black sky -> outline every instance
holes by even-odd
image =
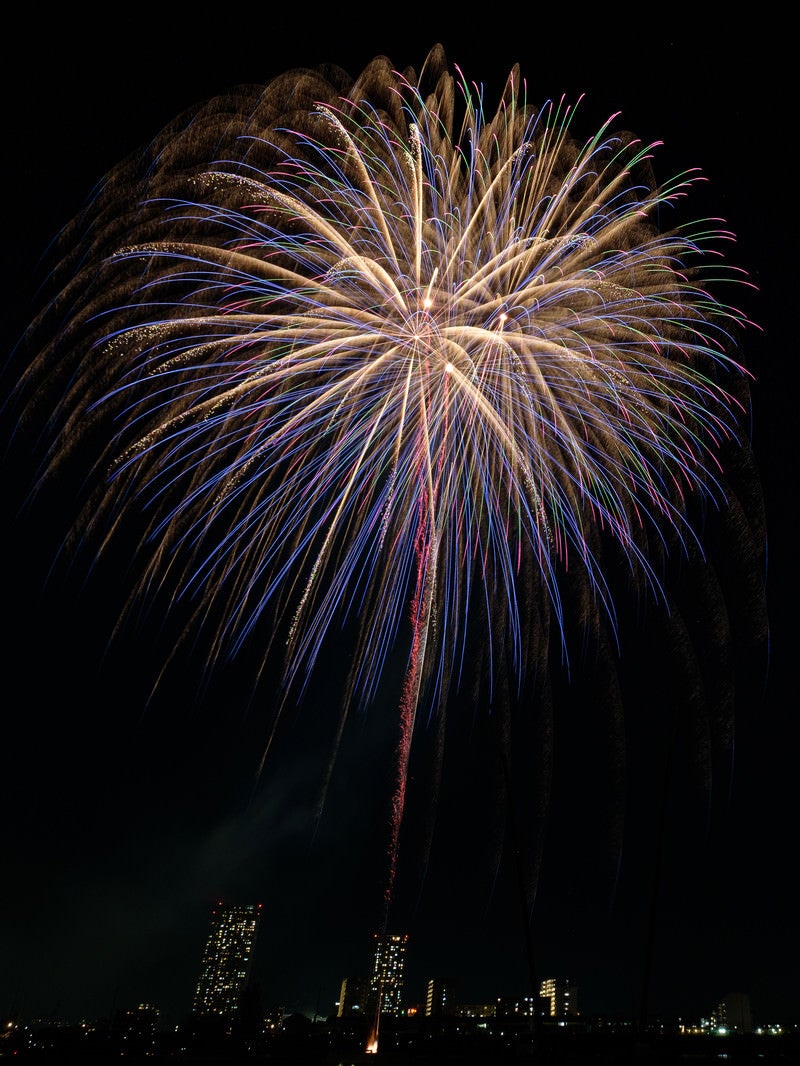
[[[299,12],[188,26],[136,12],[109,29],[22,19],[13,65],[4,67],[4,342],[7,352],[32,313],[44,249],[103,174],[185,108],[239,83],[262,82],[290,67],[334,61],[355,75],[377,53],[417,67],[437,40],[471,80],[484,83],[490,109],[512,64],[519,61],[533,100],[580,96],[587,135],[616,110],[641,138],[666,142],[659,160],[666,174],[698,165],[710,180],[699,199],[725,218],[739,239],[733,257],[759,287],[750,311],[764,332],[750,331],[744,356],[755,375],[753,445],[762,478],[769,536],[767,592],[771,632],[768,668],[759,650],[742,660],[734,773],[708,796],[693,782],[687,762],[677,759],[664,856],[651,1000],[653,1010],[695,1018],[730,990],[750,992],[758,1020],[797,1018],[800,995],[796,860],[798,737],[793,680],[795,553],[790,542],[797,482],[789,319],[795,295],[788,251],[796,236],[788,162],[774,139],[784,108],[784,44],[758,28],[684,29],[673,18],[645,30],[555,18],[520,26],[359,20],[357,34],[335,14],[307,19]],[[92,573],[55,556],[70,514],[66,488],[49,488],[29,512],[19,511],[36,471],[28,439],[5,454],[2,811],[0,1015],[93,1017],[146,999],[177,1021],[189,1008],[212,903],[218,898],[265,904],[258,968],[266,1005],[328,1013],[344,975],[366,972],[383,892],[386,754],[391,746],[395,701],[390,682],[369,719],[353,725],[325,816],[314,833],[314,802],[335,722],[335,661],[287,728],[281,753],[254,791],[269,693],[250,694],[258,648],[214,674],[202,689],[201,650],[182,652],[153,703],[146,699],[173,635],[152,615],[107,643],[125,592],[124,558],[112,556]],[[585,1012],[638,1013],[665,731],[658,691],[632,686],[630,800],[622,858],[605,835],[598,765],[606,756],[591,715],[594,693],[578,683],[559,733],[566,768],[557,781],[560,814],[548,839],[534,923],[537,971],[573,977]],[[529,992],[513,861],[507,852],[497,872],[484,862],[492,830],[474,801],[485,766],[474,753],[491,735],[479,713],[452,749],[462,786],[444,798],[439,846],[419,898],[413,871],[399,917],[411,935],[409,993],[421,996],[425,977],[455,972],[465,1002]],[[654,653],[650,635],[631,638],[627,661]],[[3,413],[4,443],[14,430],[14,414]],[[20,367],[12,358],[3,384],[6,392]]]

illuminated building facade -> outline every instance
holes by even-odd
[[[450,1012],[453,1016],[462,1018],[485,1019],[495,1018],[497,1014],[497,1003],[459,1004],[453,1005]]]
[[[372,974],[370,980],[370,1008],[382,1015],[400,1015],[402,1008],[405,957],[408,939],[408,935],[374,934],[376,947]]]
[[[451,979],[433,978],[428,981],[426,994],[425,1017],[440,1017],[452,1013],[455,1005],[454,992],[454,983]]]
[[[539,996],[546,1015],[556,1018],[562,1018],[578,1015],[577,1002],[577,988],[566,979],[556,978],[547,978],[541,982]]]
[[[531,995],[519,998],[513,997],[498,997],[495,1007],[495,1016],[500,1019],[513,1020],[523,1018],[533,1018],[537,1010],[541,1013],[541,1008]]]
[[[193,1007],[194,1014],[223,1016],[230,1019],[236,1014],[249,977],[256,937],[261,916],[262,904],[225,906],[220,902],[212,909],[211,930],[202,959],[201,970],[194,998]]]

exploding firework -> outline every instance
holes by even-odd
[[[563,100],[533,108],[515,67],[493,114],[437,46],[417,74],[377,57],[354,81],[335,67],[289,72],[260,87],[237,89],[178,118],[145,150],[116,167],[63,236],[56,297],[29,332],[38,351],[23,384],[56,401],[45,477],[52,477],[75,449],[95,449],[95,485],[77,526],[81,537],[102,548],[123,528],[136,527],[142,569],[135,596],[162,591],[191,603],[197,624],[212,618],[211,660],[235,653],[268,628],[263,661],[281,645],[285,697],[302,694],[326,648],[345,627],[353,636],[339,735],[348,712],[372,704],[392,656],[404,655],[387,897],[391,896],[411,751],[421,714],[440,731],[452,692],[476,684],[497,707],[496,686],[519,692],[573,625],[616,628],[616,591],[627,582],[662,599],[664,561],[675,551],[691,556],[698,541],[694,519],[707,503],[726,506],[722,453],[740,443],[748,376],[733,354],[746,316],[714,293],[722,284],[747,282],[720,254],[730,235],[715,222],[680,223],[678,209],[700,175],[692,171],[657,184],[651,145],[615,128],[616,115],[585,141],[572,134],[576,108]]]

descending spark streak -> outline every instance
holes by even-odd
[[[275,639],[285,642],[284,693],[302,693],[337,625],[359,623],[343,707],[371,703],[411,611],[411,648],[403,687],[391,850],[394,870],[416,711],[425,695],[442,715],[449,691],[460,682],[474,637],[486,661],[522,681],[549,642],[528,632],[531,616],[565,636],[564,577],[583,586],[584,616],[615,623],[615,579],[607,560],[618,551],[634,580],[661,596],[660,560],[674,547],[693,544],[692,500],[725,502],[719,451],[739,437],[747,374],[730,355],[746,317],[709,292],[726,277],[716,245],[731,235],[702,222],[664,232],[655,224],[686,195],[698,175],[682,174],[659,187],[650,175],[653,149],[605,125],[582,145],[569,131],[575,110],[561,103],[530,108],[514,68],[494,116],[451,73],[438,46],[418,73],[399,74],[380,56],[347,89],[321,72],[298,71],[199,108],[185,128],[170,127],[141,159],[122,163],[65,238],[66,284],[31,336],[40,349],[23,385],[37,389],[48,376],[62,384],[50,470],[109,414],[110,436],[97,459],[104,481],[82,517],[84,532],[100,530],[103,545],[138,505],[144,515],[142,593],[167,589],[194,602],[199,621],[214,604],[212,659],[238,650],[265,619]]]
[[[384,931],[386,931],[397,872],[400,833],[404,814],[409,760],[419,698],[419,691],[426,646],[431,598],[432,593],[426,580],[428,548],[419,543],[417,547],[418,560],[417,573],[418,591],[411,603],[412,635],[409,663],[400,700],[400,719],[399,736],[396,760],[396,774],[394,794],[392,798],[389,849],[389,869],[384,894]]]

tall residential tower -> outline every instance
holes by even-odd
[[[376,947],[370,984],[370,1007],[381,1015],[400,1015],[402,1008],[405,955],[409,935],[374,934]]]
[[[202,959],[201,971],[194,998],[193,1009],[195,1014],[216,1015],[232,1019],[238,1011],[242,995],[245,990],[251,967],[255,942],[261,915],[262,904],[226,906],[220,901],[212,910],[211,929]]]
[[[561,1019],[578,1015],[577,998],[577,987],[567,978],[554,978],[550,977],[541,981],[539,996],[541,1005],[548,1016]]]

